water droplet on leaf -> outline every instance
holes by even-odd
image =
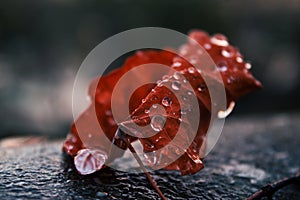
[[[180,62],[177,62],[173,63],[172,67],[180,67],[182,64]]]
[[[236,61],[239,63],[242,63],[243,62],[243,58],[239,57],[236,57]]]
[[[251,70],[252,65],[249,63],[245,63],[245,68],[249,70],[250,68]]]
[[[221,118],[226,118],[232,111],[234,109],[235,103],[233,100],[232,103],[231,101],[228,107],[225,111],[221,110],[218,112],[218,118],[223,119]]]
[[[227,83],[230,84],[235,80],[235,78],[231,76],[227,79]]]
[[[153,116],[151,120],[151,124],[150,124],[152,129],[157,132],[161,131],[163,129],[165,122],[165,118],[160,115],[157,115]]]
[[[184,101],[188,100],[187,99],[187,96],[183,95],[181,96]]]
[[[211,45],[207,43],[205,45],[204,43],[204,48],[208,50],[211,49]]]
[[[189,67],[188,70],[189,73],[193,74],[195,72],[195,68],[193,67]]]
[[[164,75],[162,78],[162,80],[166,80],[170,78],[169,75]]]
[[[171,86],[173,90],[178,91],[181,87],[181,83],[179,81],[175,81],[171,84],[173,85]]]
[[[175,72],[173,76],[176,80],[178,80],[182,78],[182,74],[179,72]]]
[[[214,35],[211,39],[211,43],[212,43],[218,46],[224,46],[224,47],[229,45],[229,44],[226,37],[224,35],[220,34],[218,34]]]
[[[223,66],[217,69],[219,69],[219,71],[223,72],[227,71],[227,66],[225,65]]]
[[[229,58],[233,56],[233,52],[232,52],[228,50],[223,49],[221,53],[222,55],[223,56],[227,58]]]
[[[146,114],[150,113],[150,110],[149,109],[145,109],[144,111]]]
[[[164,97],[162,101],[162,105],[167,107],[168,105],[169,107],[172,102],[170,98],[168,97]]]
[[[159,105],[156,104],[152,105],[152,108],[156,109],[158,106]]]
[[[206,90],[206,88],[205,84],[201,84],[199,85],[197,90],[200,92],[202,92]]]

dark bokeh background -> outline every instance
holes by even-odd
[[[231,43],[239,47],[241,51],[252,64],[252,70],[255,75],[264,84],[264,89],[242,99],[234,112],[236,116],[248,114],[274,114],[282,112],[298,112],[300,97],[299,89],[300,83],[298,79],[300,75],[299,63],[300,39],[300,0],[279,0],[225,1],[221,0],[205,1],[194,0],[188,1],[138,1],[124,0],[102,1],[95,0],[85,1],[57,0],[35,1],[0,1],[0,136],[1,137],[24,134],[39,134],[64,137],[72,120],[71,103],[71,97],[73,82],[78,68],[85,57],[95,46],[105,39],[115,34],[128,29],[147,26],[155,26],[169,28],[185,33],[194,28],[204,29],[211,34],[219,32],[227,35]]]

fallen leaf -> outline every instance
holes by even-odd
[[[166,50],[160,51],[149,50],[139,51],[127,59],[122,67],[99,79],[92,81],[89,92],[92,102],[90,106],[74,123],[63,147],[64,151],[75,157],[75,165],[80,174],[87,174],[99,170],[104,167],[105,159],[113,160],[116,156],[107,151],[99,151],[102,156],[99,163],[95,161],[94,155],[90,153],[91,149],[86,148],[78,134],[75,124],[81,124],[84,132],[79,135],[82,137],[97,136],[96,145],[101,149],[110,149],[105,144],[101,147],[104,136],[123,149],[127,149],[127,145],[119,138],[115,134],[119,127],[125,136],[132,142],[138,139],[143,146],[143,150],[150,166],[154,168],[163,168],[169,170],[180,170],[183,175],[196,173],[203,168],[202,159],[205,153],[206,135],[211,118],[212,105],[207,83],[207,78],[211,84],[212,89],[224,84],[226,93],[228,110],[224,111],[221,116],[227,116],[232,109],[235,101],[242,96],[262,86],[260,82],[255,79],[249,71],[251,64],[244,62],[243,57],[236,48],[230,45],[225,36],[218,34],[211,37],[205,32],[196,30],[190,33],[191,40],[180,48],[176,54]],[[137,89],[131,97],[128,106],[131,114],[121,122],[116,122],[112,115],[111,103],[114,87],[124,74],[135,67],[149,63],[157,63],[169,66],[170,70],[157,84],[150,84],[144,85]],[[211,72],[207,69],[199,70],[192,65],[204,66],[202,56],[204,52],[195,47],[195,41],[203,47],[211,57],[217,66],[217,70],[221,75],[221,80],[215,77],[216,72]],[[126,106],[125,94],[128,90],[124,89],[118,93],[118,98],[114,100],[114,105]],[[140,134],[148,137],[143,138],[130,136],[125,132],[140,132],[134,128],[136,124],[142,127],[147,127]],[[157,104],[164,108],[165,114],[160,118],[152,112]],[[99,123],[106,135],[95,133],[94,123]],[[145,73],[142,78],[148,80],[155,75],[156,71],[151,69],[151,73]],[[95,107],[97,119],[93,119],[91,113]],[[198,109],[201,114],[201,120],[196,117]],[[195,135],[191,135],[192,129],[197,126]],[[198,105],[197,109],[191,106]]]

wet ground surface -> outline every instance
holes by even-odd
[[[205,159],[205,169],[194,175],[182,177],[178,172],[160,170],[151,173],[166,197],[170,199],[243,199],[260,189],[263,185],[296,173],[300,170],[300,115],[277,115],[273,116],[238,118],[228,119],[221,137],[213,151]],[[160,199],[154,191],[143,174],[130,174],[113,170],[108,168],[95,174],[87,176],[81,176],[76,173],[71,159],[61,153],[62,141],[46,141],[35,144],[7,148],[3,141],[0,150],[0,199]],[[300,186],[290,186],[277,192],[273,199],[300,199]]]

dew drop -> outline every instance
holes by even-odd
[[[92,134],[90,132],[88,135],[88,138],[92,138]]]
[[[156,155],[155,152],[156,151],[151,151],[153,152],[148,152],[144,154],[144,156],[147,160],[148,161],[153,165],[155,165],[156,164],[158,160]]]
[[[173,77],[177,80],[181,79],[182,78],[182,74],[179,72],[175,72],[173,75]]]
[[[147,101],[144,99],[142,99],[142,103],[145,103]]]
[[[211,49],[211,45],[209,43],[205,43],[207,44],[204,44],[204,48],[208,50]]]
[[[227,71],[227,67],[228,66],[225,65],[221,66],[219,69],[218,67],[219,71],[223,72]]]
[[[252,65],[249,63],[245,63],[245,68],[249,70],[250,68],[251,70]]]
[[[224,47],[229,45],[229,44],[226,37],[224,35],[220,34],[218,34],[214,35],[211,39],[211,43],[212,43],[218,46],[224,46]]]
[[[231,113],[235,106],[235,102],[233,101],[231,102],[230,103],[228,107],[225,111],[221,110],[218,112],[218,118],[223,119],[221,118],[225,118]]]
[[[157,83],[157,86],[161,86],[162,81],[160,80],[159,80],[155,83]]]
[[[236,62],[241,63],[243,62],[243,58],[238,56],[237,58],[236,56]]]
[[[162,78],[162,80],[167,80],[171,77],[168,75],[164,75]]]
[[[201,84],[199,85],[197,90],[200,92],[202,92],[206,90],[206,85],[205,84]]]
[[[144,113],[149,114],[150,112],[150,110],[149,109],[145,109],[144,112]]]
[[[193,93],[190,91],[187,92],[188,95],[192,95]]]
[[[202,164],[202,162],[199,156],[194,156],[192,160],[197,164]]]
[[[193,67],[189,67],[188,70],[188,72],[192,74],[195,73],[195,68]]]
[[[228,50],[223,49],[221,52],[222,56],[227,57],[225,58],[229,58],[233,56],[233,52],[232,52]]]
[[[162,101],[162,105],[168,107],[166,106],[170,106],[172,102],[170,98],[168,97],[164,97]]]
[[[181,97],[185,102],[187,100],[187,96],[183,95],[181,95]]]
[[[157,104],[153,104],[152,107],[153,108],[155,109],[159,106]]]
[[[181,87],[181,85],[179,81],[175,81],[171,84],[173,85],[171,86],[173,90],[178,91]]]
[[[182,64],[180,62],[177,62],[173,63],[172,67],[180,67]]]
[[[151,127],[154,131],[158,132],[162,130],[164,126],[165,122],[165,118],[160,115],[156,115],[152,117],[151,122]]]
[[[230,76],[227,80],[227,83],[230,84],[235,80],[234,77]]]

